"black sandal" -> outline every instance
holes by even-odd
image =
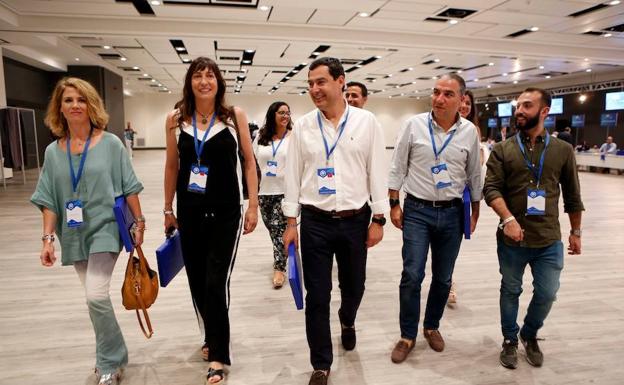
[[[223,383],[225,379],[225,374],[223,369],[219,369],[209,368],[206,379],[206,384],[208,385],[212,385],[223,384]],[[221,377],[220,378],[220,380],[216,382],[210,382],[210,379],[217,376]]]
[[[204,343],[201,349],[201,351],[202,359],[205,361],[209,361],[209,351],[208,344],[206,343]]]

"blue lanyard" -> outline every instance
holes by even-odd
[[[71,150],[70,143],[71,139],[69,133],[68,134],[66,142],[66,150],[69,164],[70,174],[72,181],[73,192],[76,193],[77,187],[81,178],[86,160],[88,150],[90,145],[91,137],[93,130],[92,128],[86,142],[84,151],[81,155],[80,163],[77,176],[74,171],[73,164],[71,158]]]
[[[197,162],[200,166],[200,157],[208,135],[215,122],[216,116],[216,110],[212,117],[208,128],[204,134],[200,144],[197,138],[198,132],[196,122],[196,115],[194,112],[192,119],[192,123],[194,131],[194,140],[195,150],[197,157]]]
[[[540,157],[539,166],[540,167],[536,170],[532,164],[529,158],[527,157],[524,146],[520,138],[520,133],[516,134],[516,139],[518,143],[521,152],[524,158],[526,164],[528,168],[533,174],[536,179],[537,186],[538,190],[543,170],[544,161],[546,150],[550,140],[550,136],[546,130],[545,144],[544,148]]]
[[[445,149],[448,145],[452,139],[455,132],[455,130],[453,130],[444,143],[440,151],[437,151],[437,147],[435,141],[432,124],[432,117],[430,112],[429,117],[429,129],[432,145],[433,151],[435,158],[436,162],[439,158],[441,154]]]
[[[347,112],[344,120],[339,126],[339,133],[337,138],[331,148],[329,146],[326,138],[323,131],[323,127],[320,109],[317,113],[317,117],[318,123],[324,143],[325,148],[326,152],[326,160],[328,161],[330,157],[334,151],[344,131],[349,115],[349,109],[347,106]]]
[[[272,159],[274,160],[277,153],[288,132],[288,130],[286,130],[284,134],[280,140],[276,148],[273,140],[271,141],[272,151],[272,155],[273,155]]]

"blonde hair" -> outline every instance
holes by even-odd
[[[62,98],[64,92],[67,87],[71,87],[77,90],[79,94],[86,99],[87,107],[87,111],[92,127],[105,130],[109,120],[109,116],[105,110],[102,99],[93,86],[87,81],[74,77],[65,77],[58,82],[52,94],[51,99],[48,105],[45,119],[45,123],[50,129],[54,136],[61,138],[67,136],[68,124],[61,111]]]

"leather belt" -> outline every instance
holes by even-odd
[[[333,211],[328,211],[320,209],[312,205],[307,205],[303,204],[302,208],[306,209],[315,213],[320,214],[325,217],[335,219],[343,219],[352,217],[359,214],[363,212],[368,208],[367,204],[358,209],[345,210],[339,211],[331,210]]]
[[[414,196],[408,193],[405,198],[413,201],[428,207],[441,208],[449,208],[463,205],[463,202],[461,198],[456,198],[451,200],[445,201],[430,201],[421,199]]]

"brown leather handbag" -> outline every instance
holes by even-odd
[[[138,255],[138,258],[134,256],[134,249],[130,254],[122,288],[122,303],[127,310],[135,310],[141,328],[145,336],[149,338],[153,335],[153,331],[149,316],[146,309],[150,307],[155,301],[158,293],[159,285],[157,272],[151,270],[141,248],[137,245],[135,249]],[[146,330],[139,314],[139,309],[143,313],[149,334]]]

